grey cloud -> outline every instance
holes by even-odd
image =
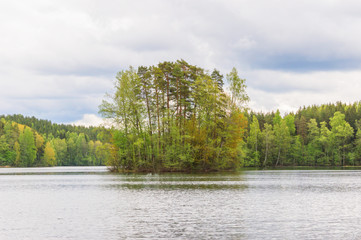
[[[348,71],[344,72],[340,71],[330,71],[307,73],[288,73],[277,71],[257,71],[254,73],[249,73],[258,83],[269,82],[271,85],[264,87],[255,86],[250,85],[248,89],[251,100],[250,106],[254,109],[257,110],[269,111],[279,109],[283,112],[288,112],[297,110],[300,106],[304,106],[316,104],[321,104],[342,101],[349,103],[361,100],[360,99],[359,89],[361,88],[361,71]],[[279,86],[281,89],[283,85],[290,89],[287,91],[272,91],[272,80],[274,85]],[[311,87],[311,89],[307,89],[307,85]]]
[[[333,69],[346,70],[359,69],[361,66],[360,59],[344,59],[340,58],[318,59],[311,59],[305,56],[288,55],[276,55],[278,54],[261,59],[254,59],[254,63],[253,67],[256,68],[264,69],[283,70],[297,72],[314,71],[335,70]]]
[[[361,54],[359,45],[361,34],[357,32],[359,16],[349,13],[353,8],[339,2],[331,4],[326,2],[316,3],[309,1],[294,3],[283,1],[230,1],[225,3],[221,1],[176,1],[172,3],[165,1],[150,2],[146,1],[130,1],[114,2],[110,5],[95,1],[77,1],[73,4],[68,0],[48,13],[50,7],[38,7],[46,4],[38,4],[37,11],[20,12],[25,15],[23,21],[12,23],[13,29],[7,42],[15,41],[18,46],[22,45],[24,64],[45,66],[50,65],[50,69],[60,66],[72,69],[79,67],[85,68],[98,65],[105,69],[111,69],[115,62],[124,62],[124,56],[151,53],[154,59],[159,59],[165,55],[176,55],[183,51],[195,59],[199,53],[203,58],[205,53],[199,52],[199,42],[207,43],[213,54],[214,62],[221,62],[218,58],[231,59],[254,68],[283,69],[294,71],[320,70],[338,68],[359,68],[358,62]],[[131,64],[138,64],[139,58],[133,57]],[[14,61],[22,61],[13,58],[7,54]]]
[[[36,69],[38,74],[45,75],[54,75],[66,77],[70,76],[97,77],[107,78],[109,79],[113,78],[120,69],[120,66],[110,66],[106,68],[103,68],[95,66],[81,66],[70,68],[64,68],[61,66],[51,66],[53,67],[45,66],[41,67],[41,66]]]

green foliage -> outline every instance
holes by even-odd
[[[262,132],[263,146],[264,152],[263,150],[264,156],[264,160],[262,166],[264,167],[271,164],[269,163],[272,162],[272,155],[274,143],[275,135],[274,137],[274,132],[272,129],[272,125],[271,125],[267,123],[264,125],[264,129]]]
[[[117,130],[113,130],[111,164],[115,170],[122,171],[207,171],[235,169],[242,165],[243,152],[244,148],[243,139],[247,121],[241,110],[248,97],[245,92],[245,79],[240,79],[235,68],[227,77],[230,81],[232,95],[228,96],[223,89],[223,76],[215,69],[211,75],[202,69],[191,65],[183,60],[159,63],[157,66],[139,67],[137,72],[131,67],[127,70],[119,72],[116,77],[115,90],[114,95],[108,95],[108,100],[104,100],[100,107],[100,112],[104,117],[112,119],[117,126]]]
[[[345,115],[337,111],[331,119],[330,117],[331,134],[331,138],[335,147],[335,149],[339,149],[338,155],[341,156],[341,164],[342,166],[346,164],[346,154],[348,150],[351,146],[350,144],[350,140],[353,136],[354,130],[350,125],[349,123],[345,121]]]
[[[0,165],[9,165],[11,151],[10,150],[9,144],[8,144],[4,135],[3,134],[0,138]]]
[[[311,119],[309,123],[308,124],[308,140],[307,151],[308,155],[307,156],[308,165],[313,165],[318,166],[317,162],[320,157],[321,152],[320,135],[320,130],[317,123],[315,119]]]
[[[241,79],[238,75],[236,68],[233,68],[231,72],[228,74],[227,75],[227,80],[229,83],[231,95],[231,102],[241,104],[241,106],[249,100],[249,98],[246,92],[246,90],[245,79]]]
[[[255,156],[260,156],[263,161],[262,166],[295,165],[312,166],[328,166],[361,165],[361,103],[356,103],[348,105],[339,103],[331,104],[300,109],[296,114],[291,113],[282,118],[279,111],[265,114],[251,112],[246,114],[248,119],[252,119],[249,129],[245,162],[245,166],[255,166],[254,162]],[[256,143],[262,147],[255,149],[255,144],[256,120],[259,120],[261,138]],[[356,134],[352,125],[357,128]]]
[[[290,114],[289,114],[284,117],[284,120],[287,126],[291,136],[294,136],[296,132],[295,121],[294,115]]]
[[[55,166],[84,165],[104,165],[112,155],[109,154],[110,148],[111,131],[104,128],[77,128],[72,126],[68,129],[78,129],[74,132],[62,131],[67,128],[66,125],[61,125],[65,128],[59,131],[59,125],[50,125],[47,129],[48,134],[41,134],[31,127],[8,120],[7,119],[17,118],[31,124],[28,125],[34,126],[38,123],[46,123],[49,121],[38,120],[34,118],[23,117],[19,114],[2,118],[0,122],[0,166],[30,167],[35,166]],[[91,138],[87,133],[90,129]],[[54,137],[53,132],[59,132]]]
[[[247,162],[246,160],[246,166],[260,166],[260,154],[259,149],[261,137],[261,133],[258,120],[255,115],[253,115],[252,122],[250,126],[250,128],[249,135],[247,139],[248,147],[250,151],[249,152],[250,160],[249,158]]]
[[[64,163],[67,163],[68,152],[68,148],[66,140],[64,139],[63,139],[56,138],[51,141],[52,145],[55,151],[55,155],[57,163],[58,164],[62,164],[67,165]]]
[[[38,133],[43,136],[49,136],[50,134],[55,138],[64,139],[67,132],[73,132],[78,134],[83,133],[88,136],[89,140],[93,140],[93,141],[97,140],[97,135],[105,131],[105,129],[101,127],[91,127],[77,126],[66,124],[59,124],[53,123],[48,120],[41,120],[34,117],[30,117],[24,116],[20,114],[14,115],[0,115],[0,118],[3,118],[8,123],[15,122],[18,124],[25,125],[31,128]]]
[[[33,166],[34,161],[36,157],[36,149],[33,132],[32,132],[30,128],[26,127],[25,127],[24,131],[20,133],[19,139],[20,149],[20,166],[23,167],[28,167]]]

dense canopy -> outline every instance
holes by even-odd
[[[247,156],[245,160],[245,166],[252,166],[260,167],[269,166],[333,166],[360,165],[361,163],[361,102],[357,102],[352,104],[343,104],[339,102],[335,104],[326,104],[319,106],[313,106],[300,108],[297,112],[288,114],[282,118],[279,111],[265,114],[252,112],[245,114],[251,119],[247,141]]]
[[[53,124],[49,121],[43,120],[39,120],[34,117],[25,117],[21,115],[11,115],[7,116],[3,116],[0,121],[0,166],[28,167],[39,166],[63,166],[96,165],[105,165],[110,155],[109,150],[111,146],[109,142],[111,137],[110,130],[103,128],[90,128]]]
[[[239,77],[235,68],[227,76],[228,92],[224,90],[223,76],[216,70],[209,72],[197,66],[193,66],[182,60],[174,62],[163,62],[155,66],[132,68],[119,72],[116,78],[115,93],[108,96],[108,100],[104,101],[100,107],[100,111],[105,117],[113,119],[117,126],[113,139],[114,147],[113,152],[113,162],[109,163],[118,171],[203,171],[236,169],[241,165],[243,141],[243,135],[247,125],[247,120],[242,112],[244,103],[248,100],[245,90],[245,80]]]

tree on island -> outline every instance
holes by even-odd
[[[147,67],[141,66],[136,70],[132,67],[117,74],[114,94],[108,95],[108,99],[103,101],[100,107],[100,112],[104,117],[112,119],[116,125],[112,139],[113,145],[111,161],[109,163],[116,171],[208,171],[237,169],[242,163],[243,147],[244,143],[243,139],[247,126],[247,120],[243,114],[244,104],[249,100],[245,90],[245,80],[240,78],[235,68],[227,76],[229,91],[223,91],[223,77],[216,69],[210,74],[203,69],[189,64],[182,59],[175,62],[164,62],[154,66]]]

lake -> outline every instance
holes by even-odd
[[[0,168],[0,240],[29,239],[98,239],[257,239],[361,239],[361,171],[353,170],[290,170],[244,171],[234,174],[164,174],[160,175],[144,174],[135,174],[125,175],[109,173],[105,167],[56,167],[52,168]]]

